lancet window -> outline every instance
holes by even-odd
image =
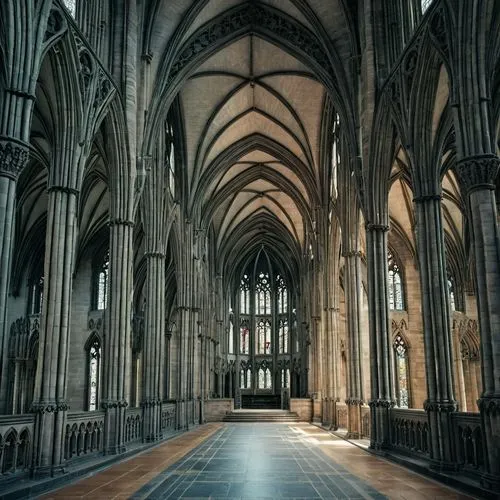
[[[38,274],[32,281],[29,288],[30,293],[29,300],[28,313],[32,315],[40,314],[42,310],[43,300],[44,282],[44,278],[43,274]]]
[[[89,341],[87,348],[87,370],[88,374],[87,381],[87,395],[88,411],[94,411],[98,409],[99,396],[100,376],[101,346],[99,338],[94,334]]]
[[[453,277],[449,274],[448,277],[447,281],[448,291],[448,295],[450,307],[450,309],[452,312],[456,310],[455,295],[455,286]]]
[[[172,124],[170,121],[167,121],[165,125],[165,140],[164,163],[165,167],[168,171],[168,185],[171,194],[174,198],[176,194],[176,177],[175,173],[176,169],[175,150],[174,132]]]
[[[109,251],[107,251],[97,265],[94,272],[94,288],[93,309],[98,310],[104,310],[107,306],[109,279]]]
[[[402,408],[409,408],[409,376],[408,353],[408,349],[405,341],[401,334],[397,334],[394,338],[393,345],[395,365],[396,385],[396,397],[398,406]]]
[[[402,275],[399,266],[391,253],[388,253],[388,284],[389,306],[389,310],[404,310],[404,301],[403,284]]]

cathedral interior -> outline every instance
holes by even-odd
[[[122,0],[1,0],[0,13],[0,498],[18,498],[60,486],[61,481],[107,465],[140,459],[146,451],[170,468],[173,445],[194,435],[186,464],[218,442],[222,453],[232,442],[256,455],[294,436],[304,449],[288,447],[274,464],[309,454],[326,477],[330,466],[311,446],[315,438],[365,447],[346,469],[383,457],[482,498],[500,492],[500,243],[498,210],[500,133],[500,6],[498,0]],[[151,498],[181,498],[172,485],[156,494],[144,481],[134,489]],[[371,483],[359,498],[381,498],[383,484]],[[315,490],[318,498],[330,498],[339,478]],[[250,493],[228,489],[224,497],[251,498]],[[285,488],[281,497],[310,497]],[[333,458],[340,464],[351,452]],[[247,465],[257,475],[260,464]]]

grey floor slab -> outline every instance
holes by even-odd
[[[238,424],[227,425],[181,460],[164,471],[136,492],[132,499],[176,499],[180,498],[247,499],[381,499],[386,497],[322,453],[315,445],[297,437],[287,424]]]

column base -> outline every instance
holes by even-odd
[[[500,477],[487,473],[486,473],[482,475],[480,483],[482,487],[489,490],[498,492],[499,490],[500,492]]]
[[[125,445],[120,445],[116,446],[112,446],[108,447],[105,451],[105,455],[118,455],[123,453],[126,452],[127,449]]]
[[[62,465],[54,466],[50,465],[46,466],[35,467],[30,470],[30,478],[35,480],[44,479],[60,474],[64,474],[66,471]]]

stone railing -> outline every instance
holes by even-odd
[[[423,456],[429,459],[429,435],[430,437],[427,415],[424,410],[410,409],[393,409],[390,413],[391,436],[392,446],[396,449],[414,455]]]
[[[104,424],[104,411],[99,411],[85,412],[72,412],[68,413],[64,441],[64,457],[66,461],[100,453],[103,448]]]
[[[485,449],[482,432],[480,414],[476,413],[457,412],[452,414],[453,429],[456,441],[456,447],[457,461],[460,467],[471,472],[483,472],[485,459],[484,454]]]
[[[22,414],[14,415],[0,416],[0,470],[1,476],[6,475],[11,475],[18,473],[26,472],[30,464],[30,453],[32,445],[34,425],[34,414]]]
[[[125,424],[125,443],[131,443],[142,440],[142,408],[136,407],[138,408],[128,408],[127,410]]]
[[[162,402],[161,419],[161,429],[163,433],[167,433],[175,431],[176,415],[176,403]]]

